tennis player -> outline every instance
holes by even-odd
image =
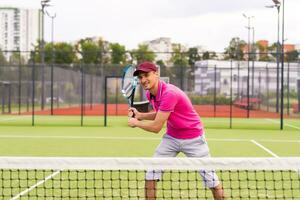
[[[160,80],[155,64],[148,62],[140,63],[133,75],[138,77],[140,84],[146,92],[147,97],[153,107],[153,111],[146,113],[139,112],[134,108],[130,108],[128,113],[129,117],[135,114],[135,118],[130,117],[127,124],[131,127],[137,127],[153,133],[159,133],[167,121],[167,129],[160,143],[154,153],[154,157],[176,157],[178,153],[182,152],[188,157],[210,157],[209,149],[204,136],[204,127],[186,94],[181,90],[172,84],[168,84]],[[199,172],[202,177],[205,186],[211,189],[213,196],[215,200],[222,200],[226,199],[221,185],[215,172],[202,170]],[[156,182],[161,179],[161,172],[146,172],[145,195],[147,200],[155,200],[156,196]]]

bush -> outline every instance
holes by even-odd
[[[191,100],[192,104],[196,105],[203,104],[214,104],[214,97],[213,95],[201,96],[193,94],[189,94],[191,95],[188,95]],[[225,97],[226,96],[219,95],[217,96],[216,97],[216,105],[229,105],[230,103],[230,99]]]

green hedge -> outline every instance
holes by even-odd
[[[214,104],[214,96],[212,95],[203,96],[192,94],[194,95],[188,95],[194,105],[205,104]],[[225,96],[218,95],[217,97],[216,95],[216,105],[229,105],[230,103],[230,99],[225,97]]]

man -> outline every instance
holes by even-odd
[[[157,67],[151,62],[144,62],[139,64],[133,76],[138,76],[140,84],[146,92],[147,97],[152,105],[154,111],[146,113],[139,112],[134,108],[130,108],[128,115],[132,117],[134,112],[134,118],[130,117],[127,124],[132,127],[138,127],[154,133],[159,133],[167,121],[167,130],[160,144],[155,151],[154,157],[175,157],[178,153],[182,152],[188,157],[210,157],[209,149],[204,137],[204,132],[203,125],[199,117],[186,94],[181,90],[175,86],[159,80],[159,76],[157,71]],[[224,200],[225,198],[223,189],[214,171],[202,171],[199,172],[203,179],[205,186],[210,188],[215,200]],[[157,172],[146,172],[145,195],[147,200],[154,200],[156,197],[156,181],[160,179],[162,175]]]

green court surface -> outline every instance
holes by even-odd
[[[127,117],[108,117],[108,127],[103,127],[103,117],[84,117],[82,128],[80,125],[81,117],[52,116],[35,116],[35,127],[31,126],[31,116],[23,116],[1,115],[0,120],[0,156],[67,157],[151,157],[163,134],[165,129],[158,134],[150,133],[137,128],[127,127]],[[229,119],[217,118],[203,118],[205,129],[205,134],[213,157],[300,157],[300,120],[293,119],[285,120],[284,130],[279,130],[279,120],[269,119],[232,119],[232,130]],[[65,195],[70,199],[75,198],[85,198],[90,195],[92,200],[94,195],[108,197],[102,199],[122,199],[122,195],[126,197],[129,193],[133,196],[143,196],[144,189],[144,173],[137,175],[131,175],[124,172],[114,177],[131,177],[137,180],[121,183],[117,180],[111,179],[113,172],[94,172],[84,171],[82,176],[80,171],[72,172],[49,171],[43,172],[3,171],[1,177],[8,178],[22,176],[26,177],[32,173],[33,180],[25,178],[21,180],[10,181],[1,183],[0,194],[11,197],[26,191],[22,199],[49,199],[52,195],[59,199]],[[285,172],[280,174],[281,179],[275,179],[279,175],[251,172],[248,176],[244,171],[239,174],[234,172],[222,174],[218,173],[222,180],[228,199],[235,199],[240,196],[258,200],[262,196],[285,198],[300,197],[299,172]],[[160,199],[200,199],[211,198],[210,190],[204,190],[199,177],[180,173],[176,176],[187,177],[188,181],[171,181],[163,182],[158,186],[166,189],[160,192],[165,197]],[[293,191],[289,188],[285,189],[285,185],[293,185]],[[34,186],[40,180],[44,181],[42,185]],[[272,182],[264,181],[266,177],[271,177]],[[45,177],[54,175],[53,177],[45,182]],[[26,190],[34,185],[32,192]],[[60,187],[67,189],[66,195]],[[230,181],[236,177],[239,181]],[[107,181],[100,180],[107,176]],[[252,178],[259,179],[259,181],[252,181]],[[9,189],[15,184],[16,189]],[[172,184],[173,190],[169,188]],[[129,199],[140,199],[135,197]],[[108,196],[115,196],[114,198]]]
[[[107,127],[103,127],[103,117],[84,117],[83,122],[84,126],[80,127],[81,118],[77,116],[35,116],[35,127],[31,126],[31,116],[24,116],[0,115],[0,156],[77,156],[132,157],[141,156],[150,157],[154,151],[164,133],[165,129],[158,134],[150,133],[137,128],[131,128],[127,126],[127,117],[108,117],[107,122]],[[205,134],[209,144],[212,156],[221,157],[243,157],[282,156],[300,156],[300,119],[286,119],[284,122],[284,130],[279,130],[279,120],[271,119],[232,119],[232,129],[230,129],[230,123],[229,119],[219,118],[203,118],[205,129]]]

